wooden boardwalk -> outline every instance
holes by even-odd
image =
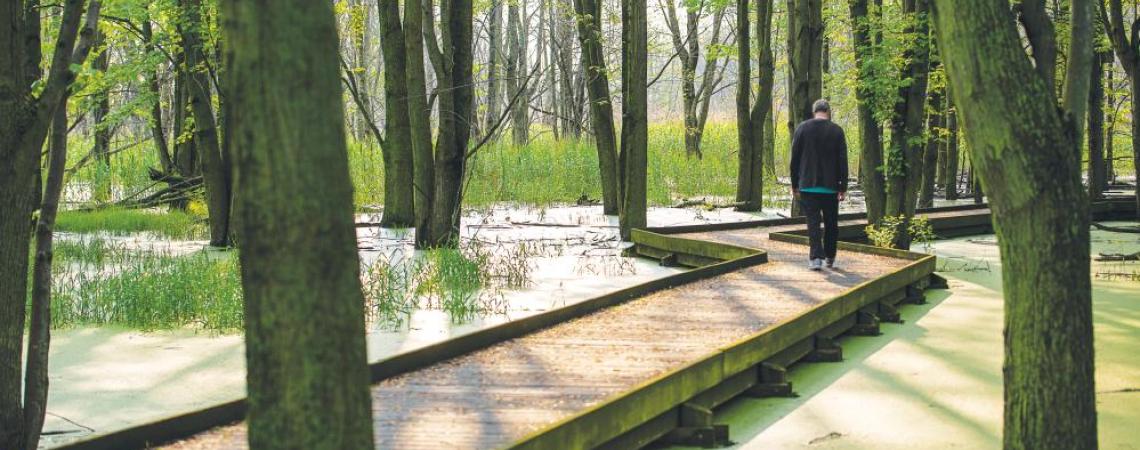
[[[779,220],[657,229],[635,232],[636,254],[696,269],[474,333],[373,364],[373,415],[378,449],[587,448],[638,448],[661,438],[715,442],[728,431],[711,423],[711,409],[737,395],[787,395],[792,389],[783,377],[785,367],[800,360],[819,361],[841,358],[841,349],[831,340],[842,333],[877,334],[879,321],[898,320],[897,304],[922,300],[921,291],[934,278],[934,257],[841,242],[838,268],[815,273],[806,267],[807,251],[801,220]],[[156,444],[173,449],[245,449],[244,400],[65,445],[71,449],[137,448]],[[941,236],[989,232],[991,211],[982,207],[954,207],[923,211]],[[841,239],[861,239],[863,223],[856,214],[841,220]],[[1095,205],[1094,213],[1112,215],[1131,208],[1129,202]]]
[[[913,261],[863,253],[841,252],[839,268],[817,272],[807,270],[806,246],[769,240],[765,229],[748,229],[695,234],[686,236],[759,249],[767,252],[769,262],[662,291],[420,370],[383,381],[372,388],[377,447],[386,449],[497,448],[509,446],[536,432],[703,357],[709,353],[785,321],[860,284],[899,269]],[[178,449],[245,448],[244,424],[236,424],[201,434],[169,446]]]

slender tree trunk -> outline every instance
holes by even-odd
[[[620,231],[622,239],[628,241],[634,228],[644,228],[647,223],[647,142],[648,138],[647,119],[647,10],[645,0],[622,0],[622,86],[623,96],[620,164],[622,168],[622,182],[623,206],[620,212]]]
[[[1090,200],[1101,199],[1106,183],[1104,153],[1105,138],[1104,133],[1104,81],[1105,63],[1111,61],[1111,55],[1099,54],[1092,65],[1090,89],[1088,99],[1088,151],[1089,155],[1088,164],[1088,189]]]
[[[194,140],[201,162],[210,226],[210,246],[225,247],[231,245],[229,217],[231,205],[231,169],[225,165],[212,102],[211,78],[206,66],[206,54],[201,37],[203,30],[201,0],[181,0],[184,24],[182,37],[188,75],[187,80],[188,97],[194,120]]]
[[[364,449],[373,447],[370,394],[364,336],[363,304],[352,212],[352,188],[349,177],[335,23],[331,3],[296,1],[283,8],[265,8],[254,3],[230,0],[222,1],[227,47],[227,82],[231,115],[243,118],[233,122],[238,214],[243,242],[240,254],[245,302],[249,441],[250,448]]]
[[[9,449],[35,448],[36,442],[30,442],[30,432],[27,421],[40,415],[33,404],[27,413],[23,401],[25,384],[34,393],[47,387],[36,386],[41,369],[34,367],[30,378],[24,379],[23,340],[28,303],[28,254],[32,231],[32,216],[39,187],[35,182],[39,170],[42,148],[55,113],[76,75],[71,69],[73,63],[82,65],[92,45],[100,9],[98,0],[90,3],[82,34],[79,26],[84,10],[83,0],[68,0],[64,3],[50,70],[46,79],[34,78],[38,71],[30,69],[29,42],[38,42],[39,29],[24,29],[29,24],[39,24],[38,18],[28,19],[24,14],[39,14],[38,8],[25,9],[22,2],[0,2],[0,60],[23,64],[0,64],[0,131],[0,184],[0,263],[0,318],[0,385],[0,448]],[[46,351],[47,340],[37,343],[36,354]],[[32,84],[43,80],[39,93],[32,93]],[[36,329],[36,336],[43,337],[42,330]]]
[[[378,4],[378,15],[382,37],[382,52],[385,66],[384,77],[385,113],[385,138],[381,143],[384,160],[384,209],[380,227],[403,228],[415,226],[414,197],[414,159],[408,110],[401,106],[407,101],[408,93],[406,74],[406,46],[400,20],[398,0],[380,0]]]
[[[601,2],[597,0],[575,0],[575,5],[579,39],[586,68],[586,87],[589,95],[590,115],[598,156],[602,185],[604,214],[609,215],[617,215],[620,208],[619,191],[619,172],[615,129],[606,63],[601,41],[602,31],[602,18]]]
[[[757,211],[762,209],[766,142],[774,130],[768,118],[771,114],[772,92],[774,81],[774,64],[771,45],[773,0],[758,0],[756,28],[759,72],[759,90],[755,104],[751,99],[751,44],[748,0],[737,0],[738,20],[737,24],[738,54],[737,122],[738,126],[739,158],[737,194],[736,200],[744,203],[736,209],[744,211]]]
[[[550,31],[553,36],[557,36],[556,46],[558,59],[560,90],[561,97],[560,104],[563,110],[561,119],[564,136],[577,140],[581,134],[580,123],[576,114],[577,109],[575,100],[577,93],[574,77],[577,71],[574,65],[573,50],[570,38],[571,31],[567,16],[572,9],[570,0],[559,0],[552,5]]]
[[[1097,448],[1097,436],[1089,240],[1088,201],[1080,182],[1080,167],[1073,155],[1077,144],[1069,124],[1052,102],[1051,85],[1028,63],[1017,31],[1009,19],[1007,4],[976,0],[936,0],[934,14],[940,47],[956,103],[965,122],[973,160],[989,196],[1002,257],[1005,306],[1005,398],[1004,443],[1006,449],[1069,448]]]
[[[922,142],[930,48],[928,13],[929,0],[903,0],[903,13],[913,17],[913,23],[907,26],[905,33],[911,37],[911,43],[905,52],[905,58],[908,62],[903,75],[911,81],[899,89],[891,124],[891,140],[886,163],[886,201],[884,213],[888,216],[901,216],[905,218],[896,235],[895,248],[908,249],[911,239],[907,230],[910,218],[915,214],[918,189],[922,179],[922,155],[926,144]]]
[[[94,127],[93,132],[94,154],[96,160],[106,168],[110,168],[110,146],[112,126],[107,121],[110,111],[110,97],[109,88],[105,87],[95,94],[95,100],[93,110]],[[106,38],[104,32],[98,32],[95,45],[98,52],[92,60],[92,68],[97,71],[106,74],[109,68],[109,49],[106,43]],[[110,199],[110,184],[105,185],[106,190],[100,194],[106,199]]]
[[[425,18],[422,3],[418,1],[405,2],[404,15],[404,25],[406,52],[406,71],[408,94],[407,107],[414,166],[414,179],[415,245],[417,249],[431,246],[431,221],[434,199],[434,151],[431,133],[431,107],[427,99],[426,89],[427,83],[425,64],[424,31]]]
[[[947,200],[957,200],[959,196],[958,186],[959,180],[959,130],[957,116],[957,109],[953,103],[951,95],[948,95],[947,101],[948,105],[947,110],[947,133],[945,157],[945,165],[944,174],[946,178],[944,183],[946,196]]]
[[[169,145],[166,138],[161,99],[160,72],[159,67],[155,67],[153,71],[146,71],[147,87],[150,94],[154,97],[150,109],[151,122],[150,127],[153,144],[164,174],[173,174],[175,170],[174,163],[170,155]],[[145,50],[148,55],[156,53],[153,34],[153,26],[149,15],[142,24],[142,28]]]
[[[508,8],[508,24],[507,28],[508,42],[508,51],[507,76],[510,89],[509,95],[513,97],[523,88],[522,76],[526,72],[525,53],[525,30],[521,29],[520,8],[518,2],[511,2]],[[527,101],[518,101],[512,107],[512,136],[514,144],[518,146],[526,145],[529,140],[529,122],[528,111],[529,105]]]
[[[823,37],[822,0],[788,0],[788,15],[789,97],[789,135],[794,134],[794,130],[798,124],[813,117],[812,108],[813,102],[822,97],[822,43]],[[791,205],[791,216],[800,216],[799,202],[793,201]]]
[[[1114,182],[1116,178],[1114,163],[1115,143],[1114,135],[1117,122],[1117,113],[1114,112],[1108,122],[1105,132],[1105,189],[1110,184]],[[1106,104],[1115,109],[1116,101],[1114,77],[1115,70],[1111,70],[1114,60],[1110,58],[1108,63],[1110,69],[1106,74],[1106,83],[1108,87],[1106,90]]]
[[[869,223],[878,223],[884,215],[886,201],[883,174],[880,168],[883,164],[881,126],[874,116],[874,112],[871,104],[873,95],[869,90],[869,83],[877,76],[877,70],[870,60],[873,56],[873,30],[877,30],[877,22],[873,20],[869,13],[868,0],[851,0],[849,4],[851,17],[854,24],[853,35],[858,83],[856,89],[858,124],[861,138],[860,165],[860,185],[864,194]]]
[[[473,8],[471,0],[449,0],[443,10],[442,44],[445,72],[439,77],[439,142],[435,157],[435,180],[429,243],[433,247],[458,246],[462,189],[465,173],[466,154],[470,130],[473,95],[472,56],[472,26]]]
[[[942,121],[943,111],[943,94],[942,90],[934,89],[928,95],[930,104],[927,127],[929,135],[923,155],[922,170],[922,178],[918,203],[918,207],[923,208],[933,207],[933,203],[935,187],[936,169],[938,165],[939,149],[943,140],[940,134],[943,127]]]
[[[492,133],[502,112],[501,105],[501,89],[502,81],[500,71],[503,63],[501,54],[503,33],[502,29],[503,5],[507,0],[493,0],[487,15],[489,44],[488,42],[488,72],[487,113],[484,128],[487,133]]]
[[[27,367],[25,378],[24,409],[27,449],[36,449],[45,418],[49,385],[48,370],[51,322],[53,239],[53,231],[63,185],[63,178],[66,165],[68,122],[66,95],[55,113],[50,135],[48,172],[39,217],[36,224],[35,239],[36,244],[32,286]]]

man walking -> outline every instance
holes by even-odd
[[[838,202],[844,200],[848,181],[847,143],[843,129],[831,121],[831,109],[828,100],[820,99],[813,103],[814,117],[799,124],[794,132],[790,170],[793,193],[799,201],[807,222],[810,244],[809,269],[820,271],[826,258],[826,267],[833,268],[837,251],[837,226]],[[821,221],[823,226],[822,234],[820,229]]]

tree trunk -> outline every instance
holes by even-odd
[[[407,107],[414,167],[414,180],[415,244],[416,248],[430,247],[432,234],[430,227],[434,200],[434,151],[431,133],[431,107],[428,102],[426,91],[427,82],[424,60],[424,11],[420,1],[405,2],[404,15],[404,24],[406,55],[406,72],[408,95]]]
[[[35,448],[36,442],[29,442],[29,431],[23,401],[25,384],[34,389],[38,387],[32,378],[24,379],[23,340],[28,302],[28,256],[32,227],[32,214],[37,205],[34,201],[37,197],[36,173],[40,173],[40,155],[51,123],[60,104],[76,75],[71,69],[73,63],[82,64],[91,48],[99,15],[100,3],[94,0],[89,6],[86,23],[81,34],[78,29],[84,8],[83,0],[68,0],[64,3],[50,70],[46,79],[32,77],[38,74],[27,66],[29,41],[38,41],[39,29],[23,29],[28,24],[39,24],[38,19],[26,19],[24,14],[40,14],[37,8],[24,9],[21,2],[0,2],[0,15],[5,23],[0,28],[0,61],[24,61],[24,64],[0,64],[0,132],[0,212],[0,291],[0,356],[0,428],[0,448],[11,449]],[[33,82],[44,81],[38,94],[32,92]],[[37,417],[36,405],[31,405],[28,417]],[[37,377],[41,369],[33,368],[32,376]],[[36,348],[37,354],[45,349]],[[78,47],[75,39],[80,35]]]
[[[1132,157],[1134,168],[1134,193],[1137,207],[1136,214],[1137,219],[1140,219],[1140,120],[1131,119],[1132,147]],[[1131,78],[1131,111],[1140,111],[1140,66]]]
[[[947,133],[945,157],[945,167],[944,172],[945,180],[944,184],[945,188],[945,193],[947,200],[957,200],[959,196],[958,188],[959,176],[959,160],[960,156],[959,147],[959,131],[956,108],[952,100],[952,95],[947,95]]]
[[[92,116],[94,123],[92,131],[93,139],[93,154],[103,176],[98,178],[92,193],[94,199],[103,202],[113,201],[113,190],[110,167],[111,167],[110,148],[112,126],[107,120],[110,113],[110,86],[103,86],[100,90],[94,93],[94,105],[92,109]],[[104,32],[97,32],[95,48],[99,52],[92,57],[92,69],[105,75],[109,67],[109,49],[106,45],[106,40]]]
[[[382,53],[384,61],[385,129],[385,138],[381,143],[384,160],[384,209],[380,226],[388,228],[407,228],[415,225],[414,198],[414,160],[408,111],[402,105],[407,101],[408,93],[406,74],[406,46],[400,20],[398,0],[380,0],[378,4],[378,16],[382,38]]]
[[[1089,207],[1080,182],[1080,168],[1072,154],[1077,145],[1066,121],[1052,102],[1051,87],[1033,68],[1021,47],[1021,42],[1004,3],[976,0],[935,0],[934,18],[940,46],[955,100],[966,127],[974,163],[989,195],[1002,258],[1005,305],[1005,414],[1003,438],[1006,449],[1065,448],[1097,448],[1089,239]]]
[[[154,96],[150,109],[151,122],[150,127],[153,144],[164,174],[175,174],[174,163],[170,155],[169,145],[166,138],[161,99],[162,95],[160,83],[160,69],[156,66],[154,70],[146,71],[147,85],[150,95]],[[153,26],[149,15],[144,21],[142,25],[143,36],[146,53],[150,55],[156,52],[153,34]]]
[[[622,0],[622,110],[621,151],[619,158],[622,169],[622,182],[623,206],[620,212],[620,233],[623,240],[628,241],[634,228],[644,228],[647,223],[647,142],[648,138],[647,119],[647,10],[645,0]]]
[[[370,394],[364,335],[363,303],[352,211],[352,188],[349,176],[335,24],[331,2],[295,2],[287,7],[266,9],[253,3],[227,0],[222,3],[227,44],[227,82],[231,115],[241,117],[232,130],[236,155],[237,221],[243,241],[240,254],[245,305],[249,442],[251,448],[358,449],[373,448]]]
[[[211,80],[206,64],[206,54],[201,37],[203,30],[201,0],[181,0],[184,24],[182,33],[185,60],[188,72],[187,81],[188,98],[194,121],[194,140],[201,163],[210,226],[210,245],[218,247],[226,247],[231,244],[229,222],[231,195],[231,171],[221,153],[221,147],[212,102]]]
[[[472,56],[472,27],[473,9],[471,0],[450,0],[443,9],[442,46],[445,71],[439,78],[439,142],[435,157],[435,179],[429,245],[435,247],[458,246],[462,189],[465,172],[466,154],[470,130],[473,94]]]
[[[493,133],[502,111],[501,106],[501,89],[502,81],[500,71],[503,63],[501,54],[503,33],[502,29],[503,9],[503,0],[496,0],[492,2],[488,14],[488,66],[487,113],[484,128],[487,133]]]
[[[936,172],[938,165],[939,150],[943,139],[940,134],[943,130],[942,118],[943,114],[943,94],[941,90],[936,89],[929,92],[930,112],[928,116],[928,130],[929,136],[923,156],[922,169],[922,181],[919,194],[918,207],[923,208],[933,207]]]
[[[911,81],[899,89],[891,124],[891,141],[886,164],[886,202],[884,212],[886,216],[903,216],[905,220],[896,234],[895,248],[908,249],[911,240],[907,230],[910,218],[914,216],[918,190],[922,177],[922,155],[926,144],[922,143],[926,95],[929,67],[929,25],[926,15],[928,11],[929,0],[903,0],[903,13],[915,18],[903,33],[910,35],[910,46],[906,49],[904,58],[908,61],[903,75]]]
[[[509,96],[514,97],[524,86],[521,79],[526,70],[525,56],[526,48],[525,32],[522,28],[518,2],[511,2],[508,7],[508,24],[507,28],[508,44],[507,80],[510,87]],[[526,145],[529,140],[529,119],[528,112],[529,104],[525,100],[516,102],[512,107],[512,136],[514,144],[518,146]]]
[[[1104,80],[1105,64],[1111,61],[1111,55],[1099,54],[1092,65],[1090,89],[1088,99],[1088,151],[1089,155],[1088,164],[1088,191],[1090,200],[1096,200],[1101,198],[1106,184],[1104,152],[1105,137],[1104,132]]]
[[[789,90],[788,123],[789,135],[793,134],[798,124],[813,117],[812,108],[813,102],[822,97],[822,43],[823,37],[822,0],[788,0],[788,28]],[[791,216],[800,216],[799,202],[793,201],[791,205]]]
[[[570,39],[569,21],[565,18],[571,10],[570,0],[559,0],[552,5],[550,31],[553,36],[557,36],[556,47],[558,60],[560,89],[561,99],[559,103],[563,110],[561,116],[563,135],[577,140],[581,135],[580,122],[576,112],[578,109],[575,104],[577,95],[574,77],[577,71],[574,65],[573,50]]]
[[[63,185],[67,148],[68,121],[66,95],[55,113],[50,135],[48,172],[39,217],[36,224],[35,239],[36,244],[32,286],[31,315],[28,337],[28,356],[25,380],[24,408],[27,449],[31,450],[37,448],[42,427],[45,419],[49,384],[48,370],[51,322],[53,241],[53,231]]]
[[[758,63],[760,71],[759,90],[755,104],[751,99],[751,44],[748,0],[737,0],[738,76],[737,99],[736,97],[739,152],[737,202],[743,202],[737,209],[743,211],[760,211],[763,205],[763,191],[766,141],[770,138],[768,134],[775,130],[768,119],[771,114],[772,94],[774,79],[774,64],[771,45],[773,0],[758,0],[757,7],[756,38],[759,55]]]
[[[877,76],[877,69],[870,63],[874,50],[872,36],[877,27],[869,14],[868,0],[851,0],[849,4],[851,17],[854,24],[853,35],[858,82],[856,90],[856,96],[858,103],[858,124],[861,138],[860,165],[860,185],[865,197],[868,223],[878,223],[884,215],[885,205],[885,195],[882,169],[882,131],[879,123],[875,118],[871,103],[873,94],[869,90],[868,83]]]
[[[610,215],[618,214],[620,207],[618,178],[617,145],[606,63],[601,41],[602,31],[602,18],[601,2],[597,0],[575,0],[575,7],[578,24],[578,35],[586,68],[586,87],[589,95],[590,115],[598,156],[602,185],[604,214]]]

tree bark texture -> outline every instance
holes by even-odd
[[[1004,420],[1003,443],[1006,449],[1097,448],[1094,371],[1088,204],[1080,181],[1080,168],[1073,156],[1074,139],[1052,101],[1052,87],[1044,76],[1036,72],[1024,52],[1006,4],[979,0],[935,0],[935,18],[938,43],[969,143],[974,165],[989,197],[1002,257],[1005,306]]]
[[[622,0],[622,85],[623,97],[620,163],[622,167],[622,182],[623,204],[619,218],[621,239],[628,241],[633,228],[644,228],[647,223],[647,142],[648,138],[647,117],[647,10],[645,0]]]
[[[222,1],[223,26],[227,42],[226,73],[234,136],[236,209],[243,239],[240,256],[245,304],[249,442],[251,448],[300,449],[373,449],[369,376],[365,351],[363,306],[349,176],[335,22],[331,3],[296,1],[270,6],[267,1]]]

